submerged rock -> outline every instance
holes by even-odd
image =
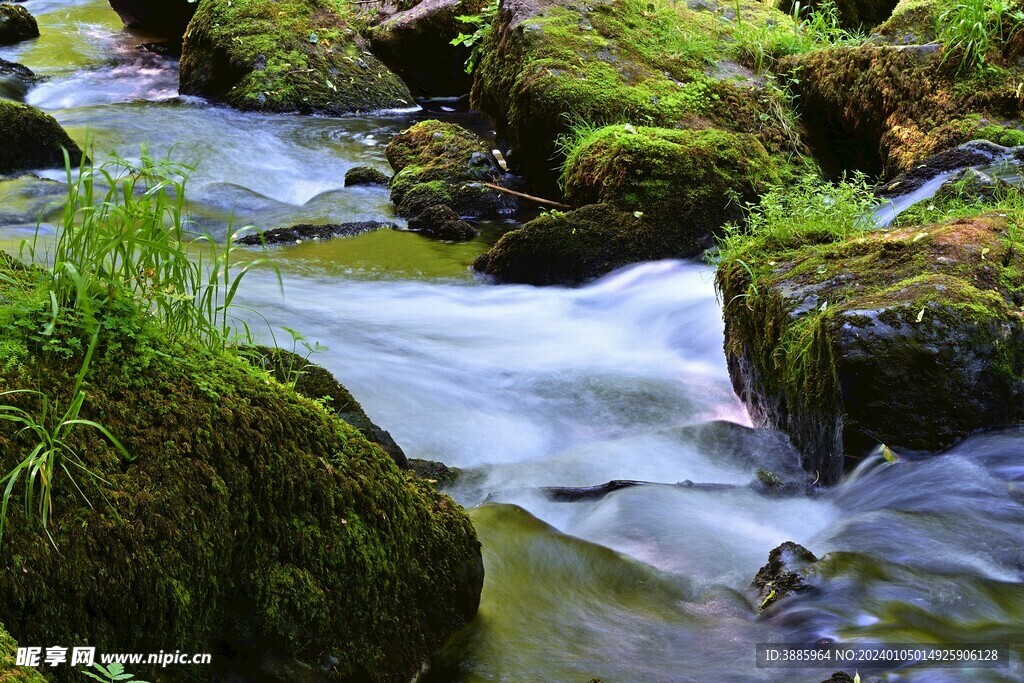
[[[33,72],[23,65],[0,59],[0,97],[16,101],[23,101],[31,85],[38,83],[41,79]]]
[[[201,3],[185,35],[180,66],[180,89],[182,93],[201,96],[245,110],[311,113],[334,115],[413,106],[414,102],[406,86],[365,49],[363,41],[339,14],[336,8],[325,0],[249,0],[234,2],[208,0]]]
[[[762,612],[784,597],[809,589],[811,585],[808,581],[808,570],[818,559],[807,548],[788,540],[770,552],[768,563],[760,568],[751,585],[756,588],[759,601],[758,609]]]
[[[348,170],[345,175],[345,187],[355,186],[378,185],[388,185],[390,181],[390,177],[386,174],[372,167],[364,166],[357,166]]]
[[[126,27],[146,34],[174,40],[181,39],[199,3],[186,0],[109,0],[110,6],[119,16]]]
[[[425,209],[409,220],[408,226],[410,230],[443,240],[454,241],[464,241],[473,239],[479,235],[476,229],[460,218],[459,214],[446,205],[434,205]]]
[[[505,175],[486,145],[475,135],[457,124],[430,120],[417,123],[393,138],[386,149],[386,156],[395,172],[390,184],[392,201],[396,204],[398,213],[412,219],[430,206],[447,205],[460,216],[475,217],[490,217],[513,212],[516,206],[515,201],[498,191],[485,187],[483,183],[496,183]]]
[[[466,72],[465,65],[472,51],[463,45],[451,45],[453,39],[464,33],[473,33],[476,27],[459,21],[456,17],[477,15],[493,0],[424,0],[413,7],[392,15],[371,30],[370,38],[372,50],[385,64],[399,74],[416,95],[433,97],[462,95],[469,92],[472,84],[472,75]]]
[[[83,157],[80,148],[53,117],[31,106],[0,100],[0,173],[4,173],[41,168],[64,167],[64,150],[68,151],[71,165],[77,166]]]
[[[398,229],[396,224],[372,221],[338,224],[326,224],[322,225],[302,224],[286,228],[278,228],[267,231],[250,233],[237,238],[234,242],[244,245],[253,246],[283,244],[290,244],[310,240],[325,240],[340,237],[351,237],[382,229]]]
[[[945,449],[974,430],[1024,422],[1024,254],[1005,215],[993,214],[886,231],[856,233],[845,239],[822,235],[798,245],[775,244],[766,257],[744,261],[742,253],[721,263],[716,279],[725,304],[726,353],[734,388],[757,423],[786,431],[803,454],[803,466],[826,484],[837,482],[846,467],[846,456],[860,456],[881,442],[893,448],[932,451]]]
[[[171,643],[185,651],[215,653],[211,679],[273,681],[326,680],[411,681],[433,652],[476,613],[483,577],[480,547],[466,512],[427,483],[400,471],[391,458],[354,428],[241,359],[166,337],[149,316],[119,299],[103,307],[103,340],[92,360],[81,417],[100,421],[134,457],[128,462],[95,430],[74,429],[66,439],[102,483],[80,472],[75,479],[93,505],[87,504],[64,474],[54,480],[52,534],[57,547],[28,519],[18,490],[10,508],[0,563],[0,609],[7,629],[26,644],[87,643],[107,652],[155,652]],[[32,271],[18,270],[8,261],[0,264],[3,274],[23,279],[15,306],[0,304],[4,318],[18,323],[0,327],[0,345],[21,361],[0,366],[0,386],[44,387],[49,397],[64,399],[73,386],[82,358],[44,354],[31,333],[49,309],[46,283],[31,281]],[[8,472],[32,446],[26,433],[0,429],[0,471]],[[38,411],[36,399],[28,394],[7,398],[25,410]],[[154,666],[131,672],[154,681],[167,674]],[[75,670],[62,667],[50,669],[57,681],[68,682]],[[61,324],[57,337],[75,339],[78,329]],[[13,300],[6,290],[0,302]]]
[[[0,45],[9,45],[40,36],[36,20],[23,6],[10,3],[0,3]]]
[[[540,216],[519,229],[506,233],[489,251],[477,258],[473,265],[475,269],[502,282],[513,282],[537,285],[579,284],[629,264],[641,261],[661,259],[674,253],[674,246],[665,239],[664,234],[639,217],[606,204],[596,204],[565,213],[554,212]]]

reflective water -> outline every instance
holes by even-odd
[[[438,655],[431,681],[821,681],[836,667],[781,672],[754,668],[754,642],[828,638],[908,641],[1016,641],[1012,669],[904,672],[906,681],[1020,681],[1024,615],[1024,434],[1014,431],[977,436],[941,457],[888,462],[873,456],[835,488],[815,496],[765,497],[749,486],[758,468],[799,479],[794,453],[778,434],[752,428],[730,385],[722,349],[722,322],[708,267],[668,261],[640,265],[579,289],[490,286],[471,276],[466,265],[508,226],[492,225],[474,242],[454,246],[396,230],[278,249],[269,254],[285,276],[283,299],[271,272],[255,271],[243,286],[242,303],[257,309],[274,329],[293,327],[329,348],[312,358],[334,371],[411,456],[444,461],[465,471],[451,494],[469,508],[483,544],[487,576],[479,618]],[[427,111],[338,119],[242,114],[175,95],[175,62],[137,50],[103,0],[29,0],[25,5],[40,17],[44,39],[0,52],[51,77],[25,98],[55,115],[80,141],[91,137],[97,153],[137,157],[143,148],[196,165],[190,186],[194,216],[200,226],[223,236],[229,222],[270,227],[306,222],[394,219],[385,190],[343,188],[343,172],[357,163],[387,169],[382,149],[391,135]],[[771,548],[786,540],[797,540],[821,558],[815,590],[785,601],[761,618],[749,583]],[[59,200],[61,184],[23,177],[0,182],[0,244],[14,247]],[[540,489],[599,485],[614,478],[655,482],[576,502],[555,502]]]

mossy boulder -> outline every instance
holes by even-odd
[[[527,177],[538,194],[553,196],[559,192],[557,181],[564,154],[558,142],[580,124],[601,125],[624,123],[670,128],[719,129],[756,135],[768,153],[788,157],[799,152],[799,134],[787,113],[789,105],[777,90],[767,87],[765,81],[728,59],[737,21],[752,27],[789,21],[785,15],[763,3],[744,4],[736,16],[734,3],[718,3],[712,0],[695,3],[637,0],[606,0],[584,3],[573,0],[505,0],[483,44],[472,91],[472,103],[495,121],[498,133],[510,149],[507,159],[513,170]]]
[[[946,9],[939,0],[899,0],[888,18],[876,30],[875,34],[887,42],[899,45],[911,45],[924,44],[935,40],[939,15]]]
[[[76,165],[81,161],[82,155],[80,148],[53,117],[31,106],[0,100],[0,173],[9,173],[17,171],[65,166],[63,150],[67,150],[72,164]]]
[[[648,223],[663,230],[665,240],[678,255],[695,255],[712,245],[714,233],[726,223],[741,221],[743,204],[755,200],[768,186],[779,182],[779,176],[770,157],[756,137],[719,130],[680,130],[634,126],[628,124],[601,128],[579,139],[568,154],[563,178],[566,198],[575,205],[607,203],[628,212],[640,212]]]
[[[859,170],[889,179],[910,169],[939,152],[977,138],[1005,140],[1022,126],[1021,111],[1024,98],[1017,85],[1024,79],[1024,69],[1009,62],[1003,66],[956,75],[950,65],[942,66],[942,55],[937,45],[914,47],[879,45],[827,49],[783,60],[780,70],[792,77],[791,84],[799,99],[810,142],[825,169],[833,172]]]
[[[56,548],[26,515],[18,486],[10,508],[0,565],[0,607],[7,629],[32,644],[88,643],[105,652],[175,650],[215,653],[213,667],[184,667],[175,680],[348,681],[407,681],[414,677],[432,651],[476,613],[482,581],[480,547],[465,511],[426,483],[399,470],[390,457],[351,426],[237,356],[203,350],[167,336],[133,305],[116,298],[99,312],[103,336],[87,375],[82,417],[99,421],[121,441],[134,459],[126,462],[96,430],[74,429],[67,440],[98,480],[76,470],[74,476],[93,506],[87,505],[64,473],[54,479],[52,533]],[[45,284],[18,265],[4,259],[2,274],[19,282],[0,291],[0,387],[41,390],[65,407],[80,364],[84,332],[73,316],[63,316],[52,336],[35,334],[49,318]],[[0,431],[0,470],[8,472],[31,446],[28,435],[7,423]],[[38,415],[37,396],[24,394],[5,399]],[[150,680],[163,680],[164,672],[144,669],[132,672]],[[72,669],[54,669],[55,680],[70,681]]]
[[[4,625],[0,622],[0,683],[45,683],[46,679],[37,670],[26,667],[16,666],[17,642],[5,629]]]
[[[665,238],[662,232],[641,218],[606,204],[596,204],[565,213],[555,212],[542,215],[521,228],[505,234],[493,247],[474,262],[473,267],[499,281],[539,285],[580,284],[632,263],[676,256],[673,246]]]
[[[803,466],[826,484],[835,483],[852,462],[880,443],[896,449],[935,451],[945,449],[974,430],[1024,421],[1024,252],[1005,214],[997,213],[933,224],[854,234],[844,239],[829,234],[807,235],[789,245],[770,236],[751,236],[745,247],[732,251],[717,272],[717,283],[725,303],[725,346],[732,383],[757,424],[785,430],[802,453]]]
[[[486,187],[482,183],[496,183],[504,175],[489,148],[476,135],[456,124],[434,120],[428,120],[417,123],[393,138],[386,149],[386,156],[395,172],[390,184],[391,197],[401,216],[414,217],[430,206],[447,205],[461,216],[488,217],[513,211],[515,205],[507,196]]]
[[[21,5],[9,3],[0,3],[0,45],[9,45],[40,36],[39,29],[35,18]]]
[[[371,29],[369,36],[373,51],[386,65],[400,75],[416,95],[433,97],[463,95],[470,91],[472,79],[465,66],[471,54],[471,49],[461,44],[452,46],[452,41],[462,33],[474,33],[475,27],[458,20],[459,16],[477,16],[492,0],[424,0],[411,8],[393,15]]]
[[[186,0],[109,0],[110,6],[119,16],[127,28],[146,34],[174,40],[180,40],[199,3]]]
[[[365,48],[363,41],[341,16],[336,5],[327,0],[203,0],[185,34],[181,62],[180,89],[183,93],[201,96],[245,110],[311,113],[335,115],[412,106],[413,100],[406,86]]]
[[[444,205],[435,205],[427,208],[409,220],[408,225],[409,229],[438,239],[450,241],[466,241],[477,237],[479,233],[470,225],[461,219],[458,213],[448,206]]]
[[[347,171],[344,178],[344,183],[346,187],[358,186],[377,185],[387,186],[390,182],[390,176],[375,168],[367,166],[356,166]]]

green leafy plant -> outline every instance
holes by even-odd
[[[954,63],[957,71],[961,72],[985,68],[988,54],[1000,48],[1024,22],[1024,12],[1015,8],[1015,2],[1003,0],[958,0],[936,17],[936,32],[939,40],[944,46],[942,64]]]
[[[841,26],[838,10],[834,0],[827,0],[812,7],[803,5],[799,2],[794,3],[789,22],[756,24],[737,20],[733,28],[734,47],[733,51],[737,58],[759,72],[767,71],[781,58],[790,55],[803,53],[828,47],[859,44],[864,40],[863,34],[845,29]]]
[[[478,14],[470,15],[460,15],[456,17],[457,21],[474,29],[472,33],[461,33],[450,41],[450,45],[471,48],[471,52],[465,64],[465,71],[468,75],[473,73],[479,60],[480,54],[480,47],[484,39],[490,31],[499,7],[499,0],[495,0],[483,8]]]
[[[140,679],[136,679],[133,674],[125,672],[123,665],[117,662],[113,662],[105,667],[99,663],[95,663],[91,666],[99,672],[99,674],[88,671],[81,672],[86,676],[103,683],[111,683],[123,681],[127,683],[149,683]]]

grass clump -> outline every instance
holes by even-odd
[[[944,46],[942,64],[952,64],[958,73],[986,69],[990,53],[999,52],[1015,32],[1019,31],[1024,21],[1024,12],[1014,0],[957,0],[936,16],[936,32],[939,40]]]
[[[832,0],[828,0],[813,7],[795,3],[787,21],[762,23],[744,22],[739,14],[733,30],[734,45],[731,50],[737,59],[760,73],[770,71],[781,58],[831,47],[857,45],[864,41],[865,35],[854,29],[847,29],[842,26],[837,6]]]

